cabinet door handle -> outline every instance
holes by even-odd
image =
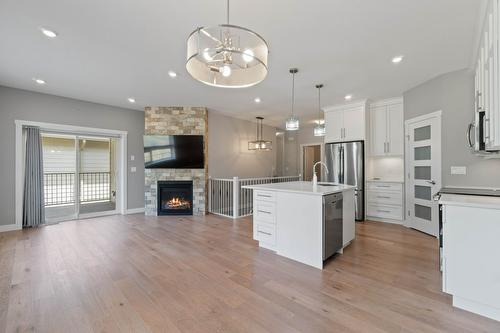
[[[391,186],[387,185],[376,185],[376,187],[381,188],[388,188]]]
[[[390,199],[390,197],[386,196],[377,196],[377,198],[388,199]]]
[[[390,213],[390,211],[384,210],[377,210],[377,212]]]
[[[490,137],[489,132],[490,134],[489,125],[490,119],[488,118],[484,118],[484,141],[488,141],[485,139],[489,139]],[[487,133],[489,134],[486,134]]]
[[[474,123],[470,123],[467,128],[466,135],[466,137],[469,148],[473,148],[474,146],[471,139],[471,133],[474,128],[475,128],[475,124]]]
[[[267,232],[261,231],[259,229],[258,233],[264,234],[270,236],[273,234]]]
[[[271,198],[271,196],[269,195],[265,195],[259,194],[256,196],[261,197]]]
[[[271,212],[260,210],[258,210],[259,213],[272,214]]]
[[[390,153],[390,144],[391,143],[387,142],[387,153]]]

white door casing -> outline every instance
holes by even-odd
[[[439,228],[439,208],[437,202],[433,200],[434,195],[440,190],[442,185],[441,176],[441,111],[435,112],[405,121],[406,152],[405,163],[406,185],[406,226],[437,237]]]

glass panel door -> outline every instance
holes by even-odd
[[[81,215],[115,211],[116,207],[116,172],[115,168],[116,162],[116,140],[111,138],[82,137],[78,137],[79,157],[78,155],[79,175],[79,214]]]
[[[440,151],[441,147],[440,118],[436,116],[430,116],[429,118],[418,121],[407,121],[407,168],[408,172],[407,179],[408,183],[407,192],[407,222],[408,226],[432,235],[437,236],[438,230],[438,208],[437,203],[433,200],[433,196],[438,192],[441,186],[441,160]]]
[[[50,134],[42,134],[43,161],[44,179],[44,194],[46,223],[52,223],[67,220],[75,219],[77,216],[77,198],[76,191],[77,187],[76,178],[77,169],[76,160],[76,141],[74,136]]]

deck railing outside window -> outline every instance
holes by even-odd
[[[75,173],[44,173],[44,192],[45,206],[68,205],[75,203]],[[79,173],[79,179],[80,191],[79,199],[81,203],[104,201],[110,201],[112,192],[111,189],[111,176],[110,172],[92,172],[88,173]]]
[[[235,177],[226,179],[222,178],[209,178],[209,212],[219,215],[235,218],[251,215],[253,212],[253,201],[252,190],[242,188],[242,186],[249,185],[298,181],[301,179],[301,175],[297,176],[271,177],[242,179]]]

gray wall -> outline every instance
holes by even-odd
[[[422,84],[404,93],[404,106],[405,120],[439,110],[443,111],[442,120],[442,180],[443,186],[500,187],[500,160],[487,160],[472,154],[466,145],[465,133],[467,125],[473,119],[474,97],[474,77],[472,72],[466,69],[448,73],[437,77]],[[467,166],[467,175],[450,175],[450,166]]]
[[[0,86],[0,150],[2,157],[0,161],[0,169],[2,173],[0,180],[0,225],[15,224],[15,120],[35,121],[128,131],[128,202],[128,209],[144,207],[144,174],[143,149],[144,113],[136,111],[54,96],[10,88]],[[130,173],[130,166],[137,166],[137,173]],[[130,161],[130,155],[135,155],[135,161]]]
[[[264,152],[248,151],[248,141],[256,139],[256,123],[221,115],[209,110],[208,117],[208,144],[209,168],[208,172],[211,177],[226,178],[230,178],[235,176],[242,177],[262,177],[275,175],[276,169],[276,151],[277,147],[276,136],[276,128],[264,125],[263,132],[263,139],[273,141],[273,150]]]

